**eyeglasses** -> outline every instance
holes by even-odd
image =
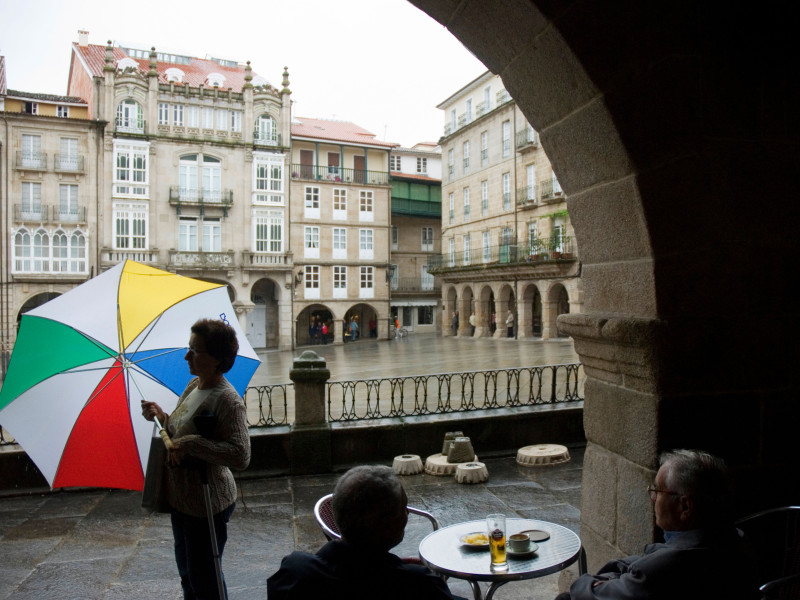
[[[657,489],[654,485],[650,484],[646,489],[651,501],[655,501],[658,493],[673,495],[682,495],[678,492],[676,492],[667,490]]]

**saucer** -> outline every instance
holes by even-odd
[[[529,549],[525,551],[521,552],[514,551],[510,547],[506,546],[506,552],[509,556],[514,557],[525,557],[530,555],[534,553],[538,550],[538,545],[535,543],[531,543]]]
[[[541,530],[526,530],[521,532],[528,535],[532,542],[539,542],[548,540],[550,538],[550,534],[548,532]]]

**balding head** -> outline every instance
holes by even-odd
[[[344,540],[355,545],[387,551],[402,541],[407,518],[406,504],[407,498],[399,478],[391,468],[383,466],[360,466],[349,470],[339,480],[335,488],[332,505],[335,520]]]

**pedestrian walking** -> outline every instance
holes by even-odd
[[[514,338],[514,316],[511,310],[509,309],[506,317],[507,335],[508,338]]]

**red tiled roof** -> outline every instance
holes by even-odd
[[[377,139],[374,134],[350,122],[331,121],[325,120],[295,117],[291,126],[291,137],[311,138],[353,143],[363,145],[379,146],[389,148],[398,146],[398,144]]]
[[[166,76],[166,71],[171,68],[179,68],[184,74],[183,83],[193,87],[197,87],[202,84],[207,87],[211,87],[206,80],[209,74],[216,73],[223,75],[225,79],[221,89],[226,90],[231,87],[234,92],[241,92],[244,84],[245,70],[243,66],[231,67],[223,66],[212,60],[191,57],[190,65],[157,61],[158,83],[169,83]],[[102,77],[106,51],[105,46],[95,45],[81,46],[73,42],[74,51],[78,52],[89,69],[92,76]],[[131,58],[139,64],[139,72],[145,76],[149,71],[149,59]],[[114,47],[112,51],[115,62],[129,57],[122,48]],[[253,72],[253,78],[257,77],[257,73]]]
[[[390,178],[403,179],[408,179],[422,181],[426,182],[441,183],[441,180],[427,176],[418,174],[412,174],[400,172],[392,171],[390,173]]]

